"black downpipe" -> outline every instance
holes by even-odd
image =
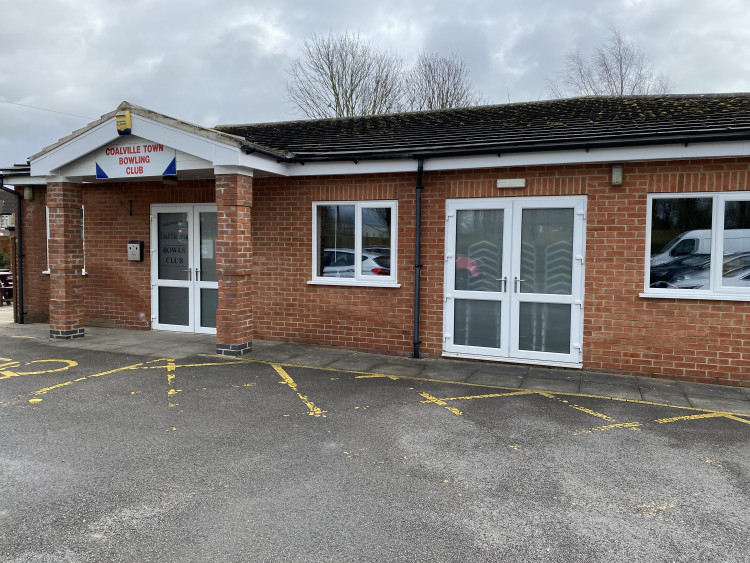
[[[421,276],[421,228],[423,179],[423,167],[424,161],[421,157],[418,161],[418,165],[416,189],[415,228],[415,262],[414,329],[413,353],[412,357],[416,359],[420,358],[420,335],[419,331],[420,313],[420,300],[421,290],[420,286]]]
[[[17,191],[5,187],[4,182],[4,176],[0,173],[0,190],[13,194],[16,198],[16,241],[17,247],[16,251],[17,265],[17,279],[14,279],[14,290],[17,294],[18,306],[18,316],[19,324],[24,324],[23,275],[23,254],[22,235],[23,231],[22,226],[22,211],[21,207],[22,195]]]

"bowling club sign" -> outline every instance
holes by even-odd
[[[144,141],[125,144],[118,144],[106,147],[97,155],[96,164],[96,179],[145,177],[162,176],[175,176],[177,172],[176,167],[176,149],[165,148],[162,144]]]

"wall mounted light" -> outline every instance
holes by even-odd
[[[497,189],[512,188],[522,188],[526,186],[526,180],[522,178],[520,179],[497,179]]]
[[[611,185],[617,187],[623,185],[623,164],[616,164],[612,166],[611,175]]]
[[[34,191],[32,186],[26,186],[24,187],[23,196],[24,200],[31,201],[33,200],[34,195]]]

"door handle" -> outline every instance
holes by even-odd
[[[515,293],[519,293],[519,282],[524,282],[527,280],[519,279],[518,277],[514,277],[514,291]]]
[[[197,267],[195,270],[196,281],[200,281],[200,271]]]
[[[502,277],[504,278],[496,278],[496,281],[501,283],[501,288],[500,292],[502,293],[506,293],[507,291],[507,277]]]
[[[192,268],[186,268],[188,269],[184,269],[181,271],[185,271],[189,273],[188,280],[188,281],[192,281]]]

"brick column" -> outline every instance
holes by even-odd
[[[218,222],[218,235],[216,252],[218,283],[218,306],[216,319],[217,337],[217,354],[237,356],[251,352],[253,334],[253,324],[252,305],[253,300],[252,281],[253,246],[251,229],[252,221],[252,176],[239,173],[221,173],[217,170],[215,175]]]
[[[49,304],[50,338],[65,340],[84,336],[84,311],[82,270],[83,266],[82,222],[81,210],[82,196],[80,184],[64,181],[55,181],[47,183],[47,205],[49,209],[49,240],[48,245],[50,276],[50,297]]]

